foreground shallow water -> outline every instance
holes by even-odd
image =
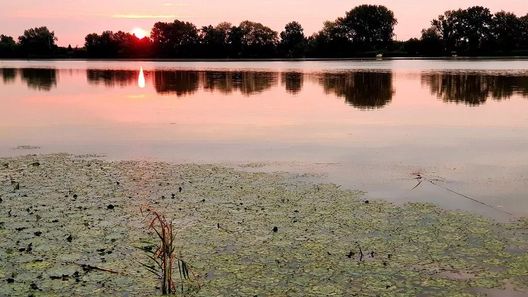
[[[138,263],[147,261],[146,255],[138,249],[152,246],[155,235],[146,230],[147,222],[140,212],[141,206],[159,209],[175,222],[177,249],[198,277],[202,288],[188,293],[192,296],[512,296],[526,296],[528,292],[528,222],[498,223],[494,220],[468,213],[442,210],[430,204],[416,203],[398,207],[386,202],[370,201],[358,193],[329,184],[316,184],[299,181],[303,176],[284,174],[249,173],[212,165],[179,165],[139,161],[108,162],[96,159],[92,156],[41,155],[0,159],[0,237],[8,240],[0,240],[0,296],[151,296],[156,294],[157,280]],[[106,271],[82,268],[97,267]]]
[[[362,189],[372,199],[382,199],[394,202],[419,201],[432,202],[446,208],[467,210],[503,220],[509,220],[528,215],[528,112],[528,60],[388,60],[382,61],[241,62],[142,62],[82,61],[0,61],[0,109],[3,117],[0,123],[0,156],[58,152],[102,154],[113,160],[140,159],[198,163],[221,163],[233,166],[250,162],[259,163],[246,170],[306,172],[317,175],[317,181],[338,183],[349,189]],[[436,183],[423,182],[416,188],[418,175]]]

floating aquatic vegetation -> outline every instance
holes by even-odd
[[[242,172],[214,165],[175,164],[134,161],[112,162],[59,154],[0,159],[0,176],[0,237],[0,267],[0,296],[52,295],[57,296],[106,296],[113,295],[148,296],[157,295],[159,282],[136,264],[146,256],[134,246],[149,247],[148,229],[137,210],[144,205],[151,205],[171,218],[175,228],[174,246],[203,278],[202,289],[188,294],[198,296],[239,295],[304,296],[322,295],[439,296],[471,296],[494,290],[528,291],[528,219],[504,224],[469,213],[443,210],[430,204],[414,203],[399,207],[383,201],[363,201],[359,192],[348,191],[331,184],[315,185],[291,175]],[[11,180],[18,182],[21,186],[15,192]],[[79,263],[103,269],[84,269]],[[28,166],[38,161],[40,166]]]

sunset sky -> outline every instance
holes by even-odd
[[[428,26],[431,20],[448,9],[464,8],[474,5],[480,5],[488,7],[494,12],[501,10],[511,11],[519,15],[526,15],[528,11],[528,0],[444,0],[440,1],[410,0],[347,1],[343,0],[262,0],[258,1],[226,0],[222,1],[200,0],[79,0],[72,1],[60,0],[37,1],[33,0],[0,0],[0,33],[17,37],[27,28],[45,25],[56,32],[59,45],[84,45],[84,35],[95,32],[99,33],[104,30],[116,30],[130,31],[134,28],[139,27],[149,31],[155,21],[170,21],[177,19],[194,22],[198,27],[205,25],[228,21],[236,24],[246,19],[261,22],[280,32],[288,21],[297,20],[303,25],[308,36],[320,29],[325,20],[334,20],[355,6],[362,4],[382,4],[394,11],[399,23],[396,27],[397,39],[405,39],[418,36],[421,29]]]

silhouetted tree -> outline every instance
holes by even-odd
[[[92,57],[101,57],[105,58],[116,57],[119,50],[119,46],[118,42],[114,39],[114,35],[112,31],[104,31],[101,35],[95,34],[97,33],[90,34],[85,37],[85,47],[89,56]]]
[[[211,26],[212,25],[202,27],[200,31],[200,37],[201,51],[202,55],[206,57],[221,58],[229,56],[229,39],[228,39],[231,28],[232,27],[230,23],[221,23],[215,27]]]
[[[403,50],[409,55],[419,55],[421,52],[422,44],[421,40],[420,40],[416,38],[411,38],[403,43]]]
[[[505,51],[510,51],[514,49],[519,47],[521,39],[522,34],[521,27],[521,21],[515,14],[502,11],[497,13],[493,16],[492,29],[493,38],[495,43],[495,49]]]
[[[429,56],[437,56],[445,54],[445,46],[440,32],[436,27],[432,27],[427,29],[422,30],[422,33],[420,41],[420,50],[422,54]]]
[[[231,29],[229,40],[232,42],[232,45],[236,50],[239,46],[239,55],[242,57],[249,57],[254,58],[271,57],[275,55],[276,47],[278,44],[278,33],[260,23],[248,21],[244,21],[237,27]]]
[[[0,36],[0,57],[7,58],[13,57],[16,55],[17,45],[15,41],[11,36],[1,35]]]
[[[325,22],[323,29],[311,38],[311,47],[313,55],[332,57],[343,57],[352,56],[362,52],[384,50],[391,44],[394,36],[394,27],[397,21],[394,17],[394,13],[385,7],[377,5],[360,5],[346,13],[345,17],[339,18],[332,22]]]
[[[522,49],[528,50],[528,14],[524,16],[519,18],[520,26],[520,28],[519,29],[521,33],[519,39],[519,43],[520,43],[519,47]]]
[[[157,22],[152,29],[151,34],[151,38],[154,45],[159,56],[168,57],[192,57],[199,43],[199,39],[198,30],[194,24],[177,20],[171,23]]]
[[[283,31],[279,34],[261,23],[246,21],[234,26],[229,23],[221,23],[216,26],[209,25],[198,29],[194,24],[177,20],[173,22],[157,22],[152,29],[151,36],[141,39],[130,33],[106,31],[99,34],[93,33],[85,37],[85,48],[57,47],[54,33],[45,27],[35,28],[26,30],[17,43],[10,36],[0,35],[0,57],[9,57],[112,58],[218,58],[327,57],[331,58],[361,56],[371,56],[384,51],[388,56],[403,55],[435,56],[459,54],[466,55],[528,55],[528,15],[519,18],[513,13],[502,11],[492,14],[489,9],[479,6],[447,11],[431,22],[431,26],[421,31],[421,36],[419,40],[413,38],[406,41],[394,41],[394,27],[397,23],[393,12],[384,6],[378,5],[360,5],[346,12],[345,16],[326,22],[321,30],[308,38],[304,34],[302,26],[297,22],[288,23]]]
[[[39,27],[25,30],[23,35],[18,38],[21,51],[26,55],[33,56],[51,56],[57,47],[56,44],[57,39],[54,32],[49,30],[47,27]]]
[[[89,57],[108,58],[139,58],[151,56],[151,42],[149,38],[145,37],[141,39],[130,33],[120,31],[116,32],[108,31],[104,31],[99,35],[95,33],[87,35],[85,38],[85,47]]]
[[[432,21],[432,25],[431,32],[434,31],[440,36],[443,41],[446,53],[455,52],[457,53],[472,54],[478,53],[490,45],[492,40],[493,16],[489,9],[479,6],[475,6],[467,9],[463,9],[447,11],[436,19]]]
[[[352,41],[356,49],[365,50],[382,50],[387,48],[392,41],[394,36],[394,27],[397,23],[393,12],[384,6],[378,5],[360,5],[345,14],[346,15],[341,21],[348,39]]]
[[[338,19],[334,22],[326,21],[322,30],[315,34],[309,39],[311,55],[321,57],[341,57],[350,55],[351,51],[351,42],[346,35],[345,29],[342,25],[342,19]]]
[[[284,31],[281,32],[280,35],[281,40],[279,46],[279,50],[282,55],[289,58],[294,58],[303,57],[306,52],[307,43],[307,39],[304,34],[304,30],[302,26],[297,22],[289,22],[285,27]]]

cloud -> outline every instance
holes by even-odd
[[[112,18],[123,19],[174,19],[179,17],[183,17],[180,15],[175,15],[155,14],[116,14],[112,15]]]

